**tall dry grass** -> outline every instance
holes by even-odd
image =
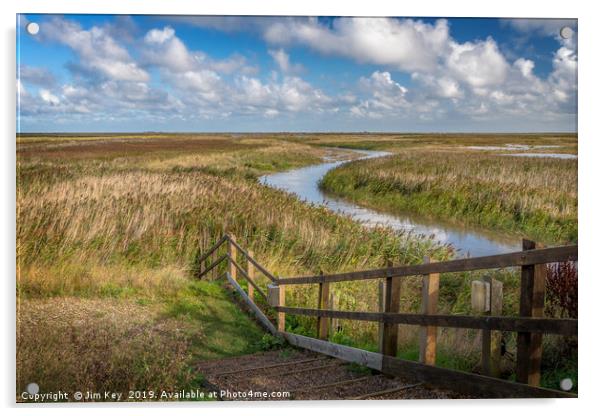
[[[323,188],[336,194],[393,211],[412,212],[447,220],[479,225],[503,231],[516,233],[546,243],[559,244],[577,241],[577,161],[543,158],[519,158],[472,152],[453,152],[426,150],[413,150],[402,152],[386,158],[354,162],[340,167],[328,173],[322,183]]]
[[[43,300],[23,300],[19,303],[17,341],[17,393],[24,391],[26,384],[36,382],[44,392],[68,392],[72,394],[76,391],[111,392],[126,392],[131,389],[172,390],[174,386],[185,384],[188,380],[183,380],[182,363],[190,360],[190,323],[181,320],[156,318],[162,313],[159,308],[138,305],[132,301],[84,299],[68,297]]]
[[[349,219],[333,214],[324,208],[311,207],[284,193],[258,184],[254,175],[289,165],[310,163],[327,151],[291,142],[276,143],[265,139],[265,147],[242,153],[235,146],[231,152],[151,155],[83,162],[77,158],[47,159],[40,157],[23,160],[18,197],[18,290],[21,297],[32,298],[56,296],[171,298],[176,296],[195,274],[199,266],[196,259],[225,232],[234,234],[243,246],[253,250],[258,260],[272,272],[281,276],[380,267],[389,259],[399,263],[417,263],[428,253],[443,258],[450,252],[431,241],[400,235],[385,229],[366,229]],[[360,285],[348,285],[340,290],[345,308],[373,307],[372,294]],[[313,304],[311,292],[303,288],[289,293],[290,302]],[[354,325],[350,330],[362,330]]]
[[[19,196],[18,230],[19,293],[26,296],[73,295],[103,295],[159,292],[164,294],[176,291],[197,268],[195,259],[227,231],[236,235],[244,246],[253,249],[257,258],[274,273],[282,276],[383,266],[387,258],[402,263],[416,263],[428,252],[444,257],[447,251],[431,242],[400,237],[388,230],[366,230],[353,221],[335,215],[322,208],[310,207],[283,193],[242,180],[234,180],[198,172],[164,173],[133,171],[100,175],[88,175],[56,182],[31,184],[26,192]]]

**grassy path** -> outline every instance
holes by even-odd
[[[247,354],[261,350],[264,332],[233,302],[230,294],[218,282],[190,282],[171,298],[150,301],[143,298],[133,299],[65,297],[54,297],[46,299],[22,299],[18,306],[17,341],[17,393],[32,381],[38,383],[42,391],[105,391],[126,393],[132,389],[174,392],[183,389],[203,389],[203,375],[195,369],[200,361]]]

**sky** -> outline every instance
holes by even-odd
[[[17,15],[17,128],[19,132],[270,132],[274,131],[323,132],[576,132],[577,121],[577,20],[529,19],[387,17],[375,18],[348,17],[137,16],[113,15],[26,15]],[[575,33],[568,40],[559,35],[562,27],[571,27]],[[40,26],[35,36],[25,30],[32,21]]]

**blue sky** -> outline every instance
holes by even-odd
[[[576,131],[577,95],[577,24],[575,20],[523,19],[366,18],[304,17],[38,15],[17,15],[18,93],[18,128],[20,132],[153,131],[398,131],[403,132],[490,131]],[[40,33],[31,36],[25,29],[29,22],[39,23]],[[575,31],[572,37],[564,40],[558,33],[567,25]]]

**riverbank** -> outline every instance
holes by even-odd
[[[334,197],[333,193],[325,192],[321,184],[325,176],[335,169],[353,160],[357,161],[381,158],[394,154],[390,152],[352,149],[350,155],[337,161],[326,160],[322,163],[260,177],[260,182],[269,186],[295,195],[301,200],[311,204],[323,206],[336,213],[347,216],[369,227],[388,227],[405,235],[411,235],[417,238],[430,238],[442,245],[448,246],[458,257],[492,255],[507,252],[519,251],[521,247],[519,238],[484,228],[470,227],[441,219],[434,219],[406,212],[395,212],[387,213],[386,208],[377,204],[366,204],[366,201],[361,199],[354,201],[342,197]],[[351,158],[355,153],[355,159]]]
[[[465,224],[477,225],[502,232],[515,234],[518,241],[522,237],[554,245],[577,242],[577,160],[571,159],[509,157],[488,152],[469,151],[465,152],[414,148],[383,159],[356,161],[329,171],[321,182],[321,188],[332,194],[366,206],[384,210],[393,214],[416,213],[433,218]]]

